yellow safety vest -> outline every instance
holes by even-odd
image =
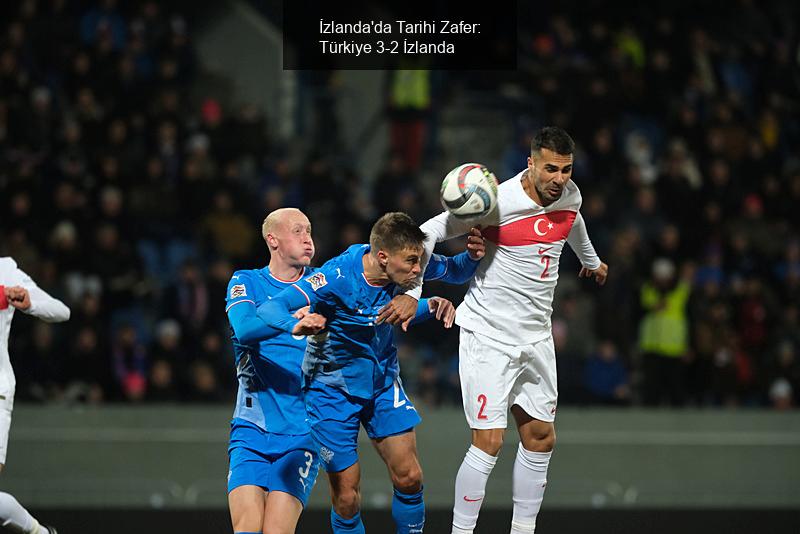
[[[641,292],[641,303],[648,311],[640,325],[640,348],[642,352],[649,352],[672,357],[682,357],[688,349],[688,321],[686,311],[686,306],[690,293],[690,285],[686,282],[680,282],[676,287],[664,296],[666,306],[660,310],[652,309],[662,297],[660,292],[649,283],[644,285]]]
[[[399,70],[395,72],[391,92],[391,101],[394,108],[408,108],[422,110],[427,109],[430,105],[431,98],[430,91],[430,71],[426,70]]]

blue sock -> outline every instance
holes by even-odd
[[[422,489],[416,493],[410,494],[401,493],[395,487],[392,505],[392,516],[396,524],[397,530],[397,534],[418,534],[423,532],[425,517],[425,508]]]
[[[337,514],[333,508],[331,508],[331,523],[333,534],[365,534],[365,529],[360,516],[360,512],[357,512],[352,518],[348,519],[343,518]]]

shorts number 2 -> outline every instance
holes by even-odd
[[[488,419],[487,415],[484,414],[485,406],[486,408],[487,398],[484,394],[480,394],[477,399],[480,404],[480,408],[478,412],[477,419],[484,420]]]

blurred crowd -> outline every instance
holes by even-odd
[[[315,226],[318,265],[351,243],[365,241],[371,221],[385,211],[403,209],[421,222],[440,211],[435,191],[422,186],[421,173],[436,161],[436,118],[453,90],[468,88],[507,113],[519,142],[509,147],[497,176],[505,180],[524,168],[531,136],[541,124],[557,124],[572,133],[578,145],[574,177],[584,196],[582,211],[597,250],[611,270],[604,288],[577,279],[577,259],[565,251],[553,319],[562,403],[794,407],[800,399],[800,70],[798,11],[792,2],[736,2],[718,12],[663,3],[625,10],[598,1],[521,5],[519,70],[487,77],[438,72],[436,87],[419,70],[397,75],[388,84],[386,118],[390,122],[392,151],[378,176],[364,177],[341,157],[332,76],[304,72],[302,82],[313,90],[311,135],[316,145],[298,163],[272,135],[276,129],[255,106],[233,107],[198,90],[200,68],[184,3],[25,0],[0,7],[0,254],[12,256],[40,285],[72,307],[73,319],[61,326],[16,317],[10,343],[19,400],[78,402],[232,400],[236,385],[224,303],[225,288],[234,268],[257,268],[269,261],[259,230],[265,213],[284,205],[304,208]],[[404,381],[423,403],[459,405],[457,332],[426,324],[399,340]],[[433,290],[459,301],[465,289],[431,285]]]
[[[606,288],[583,286],[576,292],[564,287],[554,318],[562,393],[578,402],[773,406],[780,408],[796,405],[800,395],[798,306],[800,301],[800,163],[800,32],[797,6],[790,2],[758,2],[743,0],[726,5],[657,2],[645,7],[568,2],[531,32],[523,31],[521,69],[506,81],[527,97],[525,105],[542,111],[544,122],[558,124],[574,134],[579,146],[574,176],[583,193],[583,211],[595,246],[613,271]],[[522,158],[522,146],[507,153],[510,169]],[[529,136],[521,122],[521,138]]]

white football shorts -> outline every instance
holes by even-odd
[[[523,346],[507,345],[481,334],[461,328],[459,348],[459,368],[464,410],[468,424],[473,429],[484,429],[507,428],[508,410],[516,403],[531,417],[546,422],[554,422],[557,400],[557,371],[552,335],[532,344]]]

